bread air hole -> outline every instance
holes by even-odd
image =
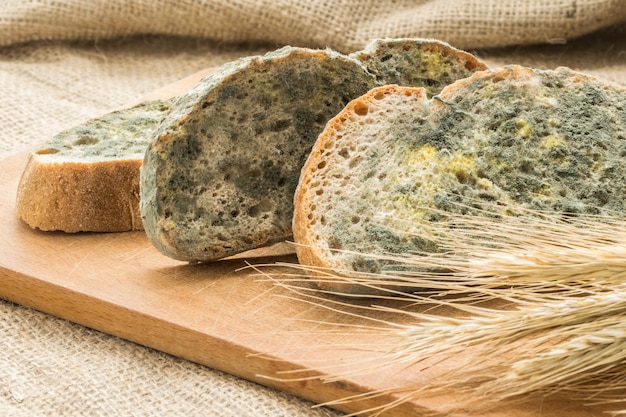
[[[271,131],[275,132],[279,132],[285,130],[291,126],[292,124],[291,119],[284,119],[282,120],[278,120],[274,122],[270,128]]]
[[[364,116],[368,114],[369,110],[368,106],[362,103],[356,103],[354,110],[355,114],[359,115],[360,116]]]
[[[48,149],[44,149],[36,151],[35,153],[39,155],[55,154],[59,152],[59,150],[52,148],[46,148]]]
[[[271,211],[273,206],[271,200],[263,200],[257,204],[248,208],[247,214],[251,217],[260,217],[262,213]]]
[[[73,142],[74,145],[79,146],[84,145],[88,145],[95,144],[99,142],[99,139],[91,137],[83,137]]]
[[[247,212],[248,216],[252,217],[256,217],[260,216],[261,212],[261,211],[257,205],[254,206],[250,207]]]

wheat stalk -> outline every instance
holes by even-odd
[[[626,354],[624,350],[624,344],[626,340],[626,326],[620,322],[615,323],[615,317],[610,317],[606,320],[594,322],[574,327],[575,333],[586,331],[584,333],[528,358],[517,361],[512,364],[509,372],[502,378],[481,386],[479,390],[484,398],[499,399],[520,395],[535,391],[555,392],[562,391],[580,391],[579,386],[589,385],[590,381],[597,381],[592,389],[596,392],[585,394],[591,397],[608,391],[624,388],[626,382],[624,378],[624,365],[626,365]],[[621,372],[621,380],[611,377]]]
[[[528,212],[518,218],[496,219],[492,216],[468,216],[448,215],[455,229],[434,224],[429,234],[454,259],[453,270],[475,292],[516,301],[519,309],[506,311],[474,308],[472,317],[457,319],[416,317],[422,323],[405,329],[406,338],[416,341],[408,351],[417,358],[444,351],[451,357],[469,345],[479,345],[488,350],[491,357],[503,356],[504,350],[524,341],[533,345],[530,356],[502,362],[493,368],[491,380],[470,391],[475,401],[501,400],[534,392],[550,393],[579,391],[582,384],[588,397],[599,397],[610,391],[623,388],[626,359],[626,226],[622,217],[586,215],[563,219],[560,214]]]
[[[626,323],[621,319],[626,318],[626,287],[580,299],[571,298],[538,306],[523,306],[516,310],[500,311],[484,309],[472,317],[458,318],[438,317],[412,313],[419,322],[399,330],[406,342],[401,351],[405,361],[410,362],[437,355],[452,359],[468,347],[477,346],[483,349],[480,356],[488,358],[500,357],[505,359],[492,366],[486,361],[488,369],[492,367],[489,380],[470,392],[474,402],[499,401],[534,392],[550,393],[579,391],[581,385],[586,387],[588,396],[598,396],[611,390],[623,388],[625,384],[624,367],[626,363]],[[458,386],[467,385],[476,378],[461,371],[447,376],[456,380]],[[506,353],[523,343],[529,353],[508,359]],[[611,377],[621,374],[621,382]],[[441,387],[432,386],[431,390],[436,391]]]
[[[623,217],[586,215],[564,216],[560,213],[524,210],[517,216],[496,216],[496,207],[487,205],[477,215],[446,213],[432,209],[422,209],[446,217],[446,221],[420,224],[420,238],[432,241],[442,253],[430,254],[406,254],[389,258],[400,265],[397,271],[387,270],[388,274],[401,278],[402,286],[414,281],[418,286],[429,285],[433,280],[459,284],[461,290],[478,285],[483,289],[501,287],[503,283],[510,286],[524,288],[524,292],[530,294],[541,293],[544,287],[551,291],[558,287],[577,291],[607,284],[619,284],[626,279],[626,221]],[[425,274],[421,271],[438,271],[442,272]]]
[[[376,329],[402,339],[387,355],[382,365],[413,364],[434,356],[450,360],[470,346],[486,357],[502,359],[486,362],[480,375],[455,372],[448,374],[445,382],[425,387],[401,387],[388,390],[401,394],[396,403],[381,407],[380,411],[426,394],[454,388],[478,402],[506,400],[532,393],[550,394],[564,392],[582,395],[588,400],[626,404],[623,391],[626,385],[626,221],[622,216],[572,215],[517,209],[517,216],[500,216],[495,212],[501,208],[489,207],[473,214],[435,213],[447,220],[420,225],[420,237],[429,239],[441,249],[439,253],[387,254],[375,256],[397,264],[397,268],[377,274],[358,274],[342,271],[315,269],[316,279],[330,282],[349,283],[379,290],[378,297],[407,300],[415,303],[444,304],[461,310],[466,316],[458,318],[411,312],[377,306],[372,309],[410,316],[410,324],[381,321]],[[278,283],[289,288],[306,276],[310,267],[290,264],[300,270]],[[475,303],[490,299],[502,299],[514,304],[515,308],[495,308]],[[522,342],[529,354],[521,357],[510,355]],[[332,376],[330,380],[365,371],[356,369],[345,374]],[[316,298],[319,294],[299,290],[300,296]],[[422,289],[413,293],[402,291],[407,285]]]

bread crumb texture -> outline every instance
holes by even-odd
[[[441,250],[422,233],[430,222],[446,222],[445,212],[480,214],[487,204],[502,207],[497,216],[514,216],[517,209],[527,208],[570,213],[610,214],[625,212],[626,150],[626,91],[564,68],[546,71],[510,66],[481,72],[444,88],[440,94],[427,100],[425,90],[392,86],[379,88],[353,101],[329,123],[317,142],[303,170],[295,199],[294,238],[301,263],[345,271],[378,272],[399,267],[396,263],[378,260],[369,255],[435,252]]]
[[[292,235],[293,196],[301,169],[314,142],[328,120],[335,115],[350,101],[377,85],[376,80],[358,61],[333,51],[286,47],[266,55],[245,58],[223,66],[178,100],[147,151],[141,174],[142,219],[150,241],[165,254],[177,259],[192,261],[208,261],[287,239]]]
[[[158,100],[144,103],[128,109],[117,111],[89,121],[58,134],[30,155],[18,186],[16,205],[17,215],[30,226],[45,231],[83,232],[118,232],[142,229],[139,207],[139,171],[143,156],[152,135],[169,110],[171,102]]]

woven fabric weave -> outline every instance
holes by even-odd
[[[98,39],[149,33],[201,37],[230,42],[255,41],[328,46],[343,52],[359,48],[369,39],[377,37],[429,37],[446,40],[460,48],[481,48],[542,42],[559,42],[625,21],[626,9],[622,0],[534,0],[512,1],[490,0],[346,0],[335,2],[324,0],[239,0],[235,1],[213,0],[99,0],[86,2],[75,0],[22,0],[5,2],[0,7],[0,44],[47,39]]]
[[[10,417],[57,416],[62,417],[81,416],[184,416],[188,417],[213,416],[261,416],[284,417],[302,416],[323,417],[337,416],[336,412],[326,409],[311,410],[311,404],[283,393],[261,387],[253,383],[109,336],[10,303],[0,302],[0,389],[0,415]]]
[[[5,157],[30,148],[66,128],[136,100],[154,90],[197,71],[248,55],[263,53],[287,44],[312,47],[328,46],[346,53],[360,48],[372,37],[412,36],[433,37],[474,52],[491,66],[514,63],[544,68],[568,66],[626,86],[626,2],[622,0],[538,0],[534,1],[462,0],[292,1],[148,0],[13,0],[0,3],[0,157]],[[311,404],[206,368],[0,300],[0,416],[153,416],[335,416],[339,414],[326,409],[311,409]]]

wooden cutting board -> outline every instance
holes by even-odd
[[[326,383],[317,378],[294,381],[285,380],[289,375],[280,373],[304,368],[311,371],[297,376],[313,376],[345,370],[342,366],[355,359],[376,359],[395,341],[391,337],[365,331],[350,334],[338,326],[324,324],[366,324],[363,319],[334,312],[322,306],[305,303],[291,292],[261,277],[246,265],[297,261],[288,245],[277,245],[211,264],[191,265],[167,258],[151,246],[142,232],[103,234],[88,233],[72,234],[39,232],[31,229],[16,218],[14,207],[17,184],[26,160],[26,153],[2,161],[0,181],[0,297],[183,358],[288,392],[317,403],[336,400],[349,396],[413,383],[419,386],[435,379],[446,369],[442,366],[434,366],[424,370],[397,366]],[[597,416],[601,408],[585,408],[567,399],[528,398],[524,403],[502,405],[489,411],[476,410],[474,415],[493,416]],[[446,396],[416,399],[386,412],[385,416],[445,415],[455,393]],[[151,94],[149,98],[163,98],[181,93],[211,70],[206,70]],[[390,394],[369,400],[347,402],[333,407],[346,412],[354,412],[393,401],[397,395]],[[453,366],[465,366],[473,361],[472,352],[468,350]],[[268,274],[277,274],[287,271],[278,265],[262,269]],[[282,380],[267,378],[281,376]]]

